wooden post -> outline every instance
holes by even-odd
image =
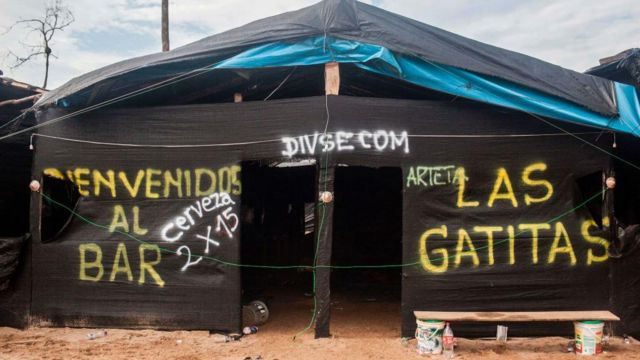
[[[325,203],[318,199],[319,203],[316,207],[315,219],[316,239],[315,268],[316,284],[315,294],[316,302],[316,309],[315,338],[323,338],[330,337],[331,299],[330,283],[331,275],[331,257],[333,236],[333,201]],[[317,160],[317,183],[318,195],[324,192],[334,193],[335,164],[320,156]],[[325,64],[325,95],[338,95],[340,84],[339,64],[335,62]],[[329,156],[328,152],[325,156]]]
[[[318,200],[319,204],[316,207],[315,218],[316,256],[316,287],[315,291],[316,301],[316,313],[315,338],[323,338],[330,337],[331,299],[330,292],[330,288],[331,269],[327,266],[331,266],[331,259],[333,235],[333,211],[335,198],[334,200],[323,204],[322,200]],[[318,195],[324,192],[329,192],[333,194],[334,188],[335,164],[328,162],[328,163],[319,158],[317,169],[317,183]]]
[[[168,0],[162,0],[161,11],[162,11],[161,20],[161,27],[162,47],[162,51],[165,52],[170,50],[169,37],[169,30],[168,7]]]
[[[325,63],[325,95],[339,95],[340,82],[339,63],[335,62],[330,63]]]
[[[234,93],[234,103],[239,103],[243,101],[243,95],[240,93]]]

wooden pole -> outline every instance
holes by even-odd
[[[161,31],[162,39],[162,51],[165,52],[170,50],[169,37],[169,30],[168,7],[168,0],[162,0],[162,18],[161,23],[162,27]]]
[[[339,95],[340,81],[339,63],[334,62],[325,64],[325,95]]]
[[[323,203],[317,203],[315,215],[316,243],[315,265],[320,267],[315,268],[316,284],[315,294],[316,300],[316,309],[315,338],[323,338],[330,337],[331,301],[330,283],[331,277],[331,271],[329,267],[331,262],[333,235],[333,202]],[[333,194],[334,190],[335,164],[327,159],[323,159],[321,155],[318,159],[316,185],[319,196],[323,192],[329,192]],[[325,95],[338,95],[340,84],[339,64],[335,62],[325,64]],[[325,156],[329,156],[328,152]]]
[[[323,203],[321,200],[318,200],[315,213],[315,233],[316,241],[315,245],[316,251],[316,284],[315,294],[316,300],[316,313],[315,338],[323,338],[330,337],[331,301],[331,269],[329,268],[331,262],[333,235],[333,214],[334,202]],[[331,162],[326,162],[319,156],[318,161],[316,180],[319,198],[323,192],[334,193],[335,164]]]

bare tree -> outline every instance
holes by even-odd
[[[15,22],[6,32],[10,31],[16,27],[23,27],[28,31],[27,35],[36,32],[38,35],[38,42],[33,44],[22,42],[21,43],[28,53],[24,56],[18,55],[10,50],[9,55],[14,58],[12,69],[20,66],[35,58],[42,56],[45,58],[45,69],[44,82],[42,87],[46,89],[49,73],[50,57],[58,58],[53,53],[51,48],[53,36],[57,31],[61,31],[75,21],[73,14],[69,8],[63,5],[62,0],[55,0],[46,7],[44,16],[40,18],[24,19]]]

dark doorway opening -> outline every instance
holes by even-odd
[[[42,203],[41,222],[41,242],[46,243],[55,241],[59,235],[63,233],[74,217],[67,209],[44,198]],[[58,203],[63,205],[67,208],[75,211],[80,197],[77,186],[69,180],[60,179],[49,176],[43,176],[42,181],[42,192]]]
[[[332,265],[359,265],[370,266],[402,264],[402,172],[400,168],[390,167],[375,168],[351,166],[347,167],[341,166],[336,169],[335,180],[335,194],[332,253]],[[401,321],[400,305],[401,297],[401,279],[402,269],[398,267],[377,268],[333,269],[331,277],[332,298],[332,315],[331,332],[340,336],[348,336],[351,332],[355,336],[365,328],[382,336],[399,336]]]
[[[262,268],[242,267],[242,282],[243,304],[257,299],[267,304],[270,314],[269,321],[261,327],[261,331],[281,332],[289,336],[307,326],[311,317],[311,309],[313,305],[313,294],[312,273],[310,269],[276,269],[268,267],[286,265],[300,265],[309,266],[313,264],[314,245],[313,228],[308,226],[313,223],[313,218],[309,213],[313,214],[316,197],[316,166],[307,162],[303,167],[304,162],[282,163],[261,161],[242,163],[242,199],[241,263],[262,266]]]

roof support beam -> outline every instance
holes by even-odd
[[[0,107],[8,105],[17,105],[25,102],[32,101],[35,103],[40,96],[40,94],[35,94],[30,96],[19,99],[13,99],[2,101],[0,103]]]

